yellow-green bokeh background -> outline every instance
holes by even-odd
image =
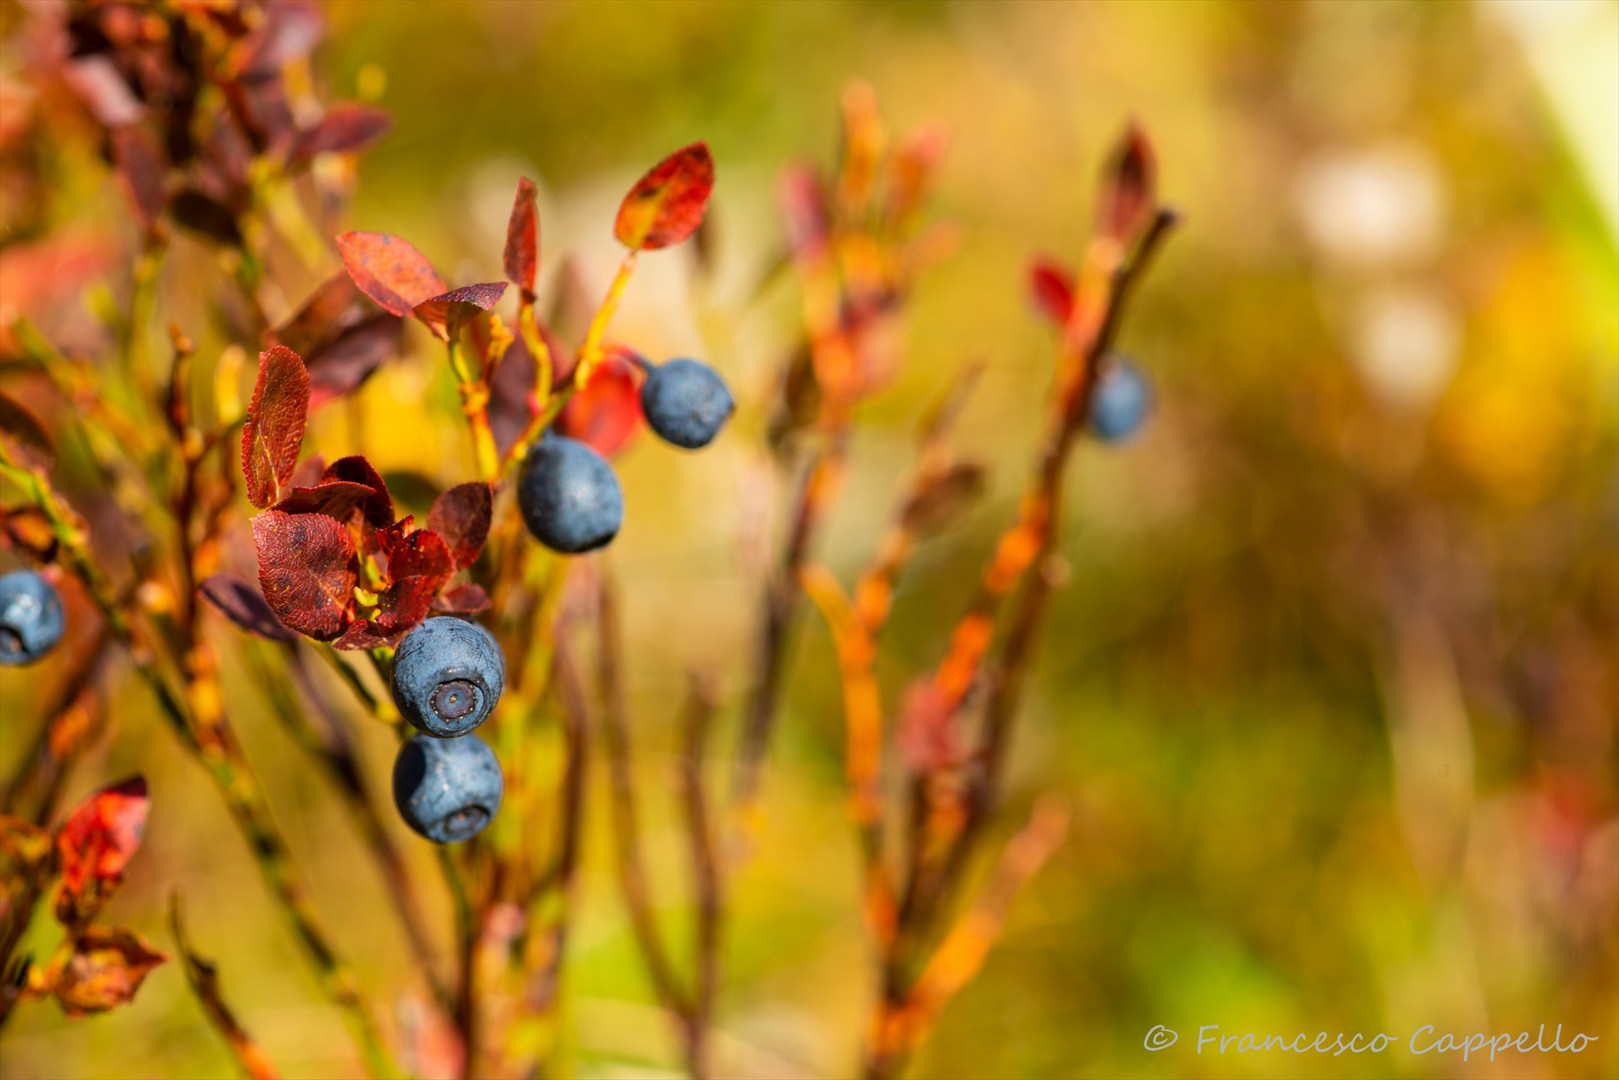
[[[1029,256],[1078,257],[1100,161],[1127,119],[1139,120],[1157,146],[1163,195],[1186,216],[1143,288],[1121,343],[1155,378],[1159,407],[1145,436],[1122,448],[1083,447],[1070,477],[1067,588],[1059,595],[1016,739],[1003,834],[1041,791],[1062,791],[1075,811],[1070,839],[1021,899],[981,978],[952,1004],[913,1067],[917,1076],[1612,1076],[1619,1067],[1619,831],[1614,724],[1619,704],[1619,320],[1613,118],[1619,106],[1615,3],[412,3],[337,2],[317,66],[335,98],[374,94],[397,118],[393,136],[362,159],[351,226],[405,235],[455,284],[498,278],[505,217],[518,175],[540,181],[545,280],[569,252],[596,292],[618,259],[609,228],[618,198],[641,170],[673,147],[706,138],[717,162],[714,282],[698,289],[685,251],[646,257],[613,331],[651,356],[702,355],[724,371],[743,403],[732,429],[710,452],[688,456],[642,438],[620,459],[629,517],[611,557],[623,585],[633,711],[657,891],[680,941],[690,894],[674,814],[672,721],[687,668],[715,669],[739,698],[756,615],[758,552],[744,528],[769,490],[761,440],[775,373],[793,339],[797,294],[785,278],[756,290],[780,243],[771,187],[784,162],[832,159],[841,88],[868,79],[895,130],[938,121],[952,134],[932,217],[960,227],[960,248],[925,277],[905,318],[906,373],[861,412],[851,475],[820,555],[847,583],[873,548],[910,459],[914,421],[964,360],[988,365],[956,443],[991,468],[988,495],[954,534],[925,546],[903,584],[881,674],[893,702],[912,673],[931,663],[1026,475],[1054,346],[1022,290]],[[721,1072],[849,1076],[873,986],[841,793],[839,696],[824,627],[802,623],[756,857],[734,882],[719,1025]],[[154,791],[148,838],[108,916],[161,940],[168,891],[184,892],[198,946],[219,961],[230,1002],[287,1076],[352,1074],[357,1062],[202,770],[183,755],[132,682],[113,699],[117,731],[76,771],[67,801],[139,768]],[[408,962],[377,877],[324,781],[249,700],[232,705],[319,906],[391,1026]],[[580,924],[566,972],[572,1065],[580,1076],[664,1076],[677,1060],[628,935],[602,827],[605,785],[595,775]],[[75,1024],[47,1004],[20,1009],[0,1042],[0,1076],[214,1076],[229,1062],[172,964],[153,974],[132,1008]],[[454,483],[471,469],[442,355],[412,329],[408,355],[370,383],[360,398],[372,461]],[[1478,1060],[1408,1052],[1411,1031],[1514,1032],[1546,1023],[1601,1036],[1585,1053]],[[1390,1032],[1401,1039],[1384,1055],[1196,1054],[1198,1026],[1226,1033]],[[52,666],[0,673],[0,764],[8,771],[38,715]],[[201,249],[179,250],[164,295],[178,308],[212,272]],[[353,451],[351,417],[332,407],[311,423],[311,445],[332,457]],[[399,830],[449,939],[429,851]],[[366,731],[371,769],[386,776],[392,735]],[[105,216],[119,194],[108,180],[87,197],[84,213]],[[1182,1033],[1169,1051],[1142,1049],[1156,1023]]]

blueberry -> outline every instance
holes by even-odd
[[[656,434],[669,443],[689,449],[699,449],[712,441],[735,409],[734,399],[725,383],[713,369],[695,360],[675,359],[650,370],[641,390],[641,402],[648,424]]]
[[[403,819],[417,833],[440,844],[465,841],[483,829],[498,810],[503,794],[503,779],[498,758],[488,745],[476,734],[454,739],[436,739],[417,734],[401,746],[393,769],[393,789],[396,806]]]
[[[1133,435],[1140,427],[1150,411],[1153,395],[1147,378],[1137,366],[1127,360],[1117,359],[1108,364],[1102,371],[1092,397],[1089,415],[1089,423],[1094,433],[1105,441],[1121,441]]]
[[[441,739],[466,735],[485,721],[503,692],[505,673],[503,656],[499,644],[483,626],[454,617],[431,617],[422,622],[404,637],[395,654],[391,683],[392,696],[401,713],[418,730]]]
[[[606,545],[617,533],[623,520],[623,499],[618,480],[607,460],[590,446],[574,439],[549,433],[531,447],[520,471],[517,493],[519,509],[531,534],[546,546],[561,553],[578,554]]]
[[[65,629],[64,611],[58,591],[38,573],[30,570],[19,570],[0,577],[0,665],[15,666],[36,662],[51,651],[61,640]]]

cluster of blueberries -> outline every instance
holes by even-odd
[[[505,687],[505,661],[497,640],[482,626],[455,616],[429,617],[407,634],[396,651],[391,680],[391,694],[402,715],[419,733],[401,745],[393,771],[393,792],[401,817],[419,834],[438,843],[462,842],[484,829],[499,808],[504,781],[496,754],[474,731],[490,716]],[[586,443],[549,432],[530,449],[518,479],[518,505],[529,531],[548,548],[571,555],[606,545],[618,533],[623,517],[623,494],[609,462]],[[695,450],[710,443],[735,409],[731,393],[714,370],[694,360],[678,359],[648,368],[641,392],[641,405],[649,427],[666,442]],[[36,662],[58,644],[65,630],[64,610],[57,590],[36,571],[20,570],[0,576],[0,666]],[[1112,358],[1102,372],[1092,397],[1089,422],[1095,435],[1110,442],[1136,433],[1150,410],[1153,396],[1143,372],[1127,360]]]
[[[395,654],[390,690],[401,714],[420,732],[402,745],[393,770],[393,791],[399,814],[415,832],[438,843],[465,841],[485,827],[500,806],[504,781],[496,754],[473,731],[489,717],[505,686],[505,660],[496,639],[480,625],[452,617],[431,617],[403,638]],[[610,464],[592,446],[574,439],[549,432],[529,449],[518,480],[517,501],[528,529],[544,546],[575,555],[606,545],[618,532],[623,518],[623,494]],[[734,399],[722,379],[710,367],[691,359],[676,359],[647,369],[640,396],[648,426],[665,442],[696,450],[711,442],[734,410]]]

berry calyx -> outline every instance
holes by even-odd
[[[396,806],[404,821],[418,834],[439,844],[465,841],[486,827],[500,806],[503,793],[503,778],[498,760],[492,749],[476,734],[454,739],[439,739],[417,734],[401,746],[393,769],[393,789]]]
[[[483,626],[457,618],[443,616],[427,618],[405,636],[395,654],[390,689],[401,714],[419,731],[438,738],[455,738],[466,734],[485,722],[504,690],[505,664],[499,644]]]

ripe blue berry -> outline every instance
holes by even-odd
[[[1137,366],[1127,360],[1117,359],[1108,364],[1101,373],[1092,397],[1089,418],[1092,431],[1104,441],[1121,441],[1133,435],[1146,419],[1152,404],[1152,391],[1146,376]]]
[[[735,408],[734,400],[726,384],[712,368],[695,360],[675,359],[650,370],[640,392],[642,407],[649,426],[662,439],[680,447],[696,449],[706,446],[718,433]]]
[[[601,547],[613,539],[623,522],[623,499],[618,480],[607,460],[590,446],[574,439],[549,433],[530,448],[519,475],[517,494],[519,508],[530,533],[546,546],[560,553],[577,554]]]
[[[466,735],[485,721],[503,692],[505,674],[503,654],[496,640],[483,626],[454,617],[431,617],[422,622],[404,637],[395,655],[391,681],[392,696],[402,715],[418,730],[441,739]]]
[[[463,842],[485,828],[498,809],[503,795],[503,777],[495,752],[476,734],[454,739],[439,739],[416,735],[401,746],[393,769],[393,788],[396,807],[407,824],[420,835],[439,843]]]
[[[39,574],[31,570],[18,570],[0,577],[0,665],[17,666],[35,662],[52,650],[60,641],[65,631],[65,617],[60,597],[56,589]]]

